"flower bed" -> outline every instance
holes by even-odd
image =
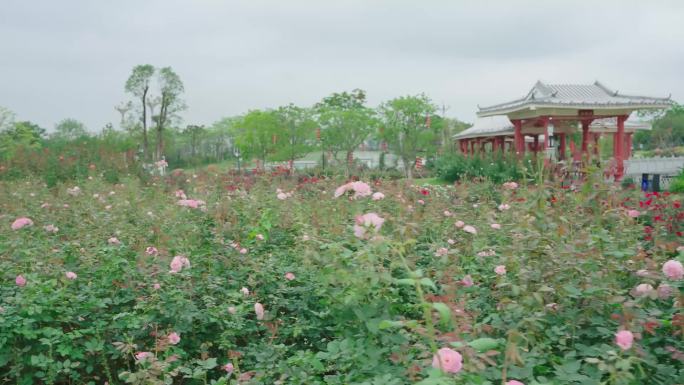
[[[80,184],[47,189],[33,179],[0,183],[0,378],[4,383],[33,384],[410,384],[671,384],[684,382],[683,267],[681,196],[645,196],[596,183],[569,190],[553,185],[526,188],[517,184],[462,183],[456,186],[412,186],[402,181],[287,179],[271,176],[244,177],[207,173],[190,176],[177,173],[142,186],[134,179],[112,186],[97,178]]]

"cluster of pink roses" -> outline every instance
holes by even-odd
[[[181,272],[183,268],[190,268],[190,262],[188,258],[184,256],[180,255],[176,255],[172,260],[170,264],[170,273],[177,273]]]
[[[374,233],[378,233],[382,226],[385,220],[375,213],[368,213],[356,217],[356,222],[354,226],[354,235],[359,238],[367,238],[367,229],[372,229]]]
[[[354,199],[368,196],[372,195],[372,191],[370,187],[367,183],[359,181],[355,181],[343,185],[337,188],[334,193],[334,197],[337,198],[343,195],[348,192],[352,192],[354,193],[352,197]],[[377,196],[379,198],[373,198],[374,200],[378,200],[384,198],[384,195],[381,196],[383,197]]]

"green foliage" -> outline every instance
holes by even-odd
[[[416,157],[420,154],[429,154],[435,147],[435,143],[438,135],[434,128],[427,125],[427,118],[435,112],[436,107],[426,95],[422,95],[400,97],[393,99],[382,104],[379,110],[382,117],[382,125],[378,136],[388,143],[391,151],[398,155],[403,161],[406,177],[412,177],[412,172]]]
[[[277,121],[275,136],[275,152],[273,156],[274,160],[284,160],[293,161],[300,158],[312,151],[314,147],[312,142],[314,138],[316,123],[313,119],[312,111],[307,108],[303,108],[290,104],[281,107],[274,111]]]
[[[590,179],[584,187],[572,192],[556,185],[510,190],[488,180],[458,185],[420,187],[379,178],[372,189],[386,194],[384,200],[332,198],[332,193],[343,181],[308,178],[295,181],[277,178],[248,179],[198,171],[197,177],[173,176],[144,185],[124,176],[116,186],[105,185],[98,175],[79,180],[80,193],[66,192],[70,184],[46,188],[35,178],[0,184],[0,203],[7,218],[30,216],[35,225],[12,231],[7,220],[0,230],[0,367],[7,383],[213,384],[493,384],[514,379],[530,384],[669,384],[683,381],[684,368],[676,352],[682,352],[680,303],[682,281],[667,280],[660,270],[666,259],[684,259],[669,242],[658,243],[643,236],[646,223],[652,237],[663,238],[670,225],[645,215],[633,219],[624,212],[644,198],[634,191],[622,191]],[[464,358],[464,368],[458,374],[445,374],[431,367],[433,351],[445,347],[457,350]],[[358,239],[352,234],[356,215],[375,211],[386,220],[375,239]],[[660,216],[678,218],[674,194],[652,201]],[[633,348],[623,351],[614,344],[614,333],[626,327],[637,335]],[[654,290],[642,296],[634,294],[636,284],[669,284],[674,294],[662,297]],[[181,187],[190,199],[204,199],[206,210],[178,206],[175,191]],[[185,255],[191,264],[175,274],[168,271],[175,255]],[[477,228],[473,235],[455,226],[459,220]],[[257,319],[253,307],[258,301],[266,310],[263,320]],[[276,187],[293,194],[286,200],[275,198]],[[180,343],[173,345],[167,337],[173,332],[180,334]],[[23,288],[14,283],[19,273],[28,280]],[[230,376],[221,368],[229,362],[236,368]],[[504,276],[493,272],[498,264],[507,267]],[[56,234],[43,229],[48,223],[58,227]],[[73,281],[64,276],[67,270],[79,274]],[[138,352],[151,352],[146,359],[135,359]],[[473,285],[463,284],[465,275],[472,277]],[[145,252],[149,246],[157,247],[158,253]],[[502,229],[489,227],[495,220]],[[115,235],[121,243],[107,241]]]
[[[661,112],[654,116],[652,123],[652,130],[648,131],[639,131],[635,134],[634,141],[636,148],[642,145],[647,149],[666,149],[679,146],[684,146],[684,106],[676,103],[665,112]]]
[[[684,170],[682,170],[678,176],[672,180],[670,185],[669,188],[670,192],[679,193],[684,193]]]
[[[335,154],[341,150],[347,155],[357,149],[371,134],[376,132],[379,123],[373,110],[365,106],[366,96],[364,91],[356,89],[351,92],[334,93],[325,98],[314,107],[316,112],[321,130],[321,141],[324,149]]]
[[[41,139],[45,134],[45,130],[37,125],[28,121],[16,122],[6,123],[4,129],[0,130],[0,159],[8,160],[14,157],[18,150],[33,150],[41,148]]]
[[[514,181],[521,180],[526,173],[520,163],[511,155],[489,154],[485,156],[476,156],[466,157],[459,153],[453,153],[441,157],[435,160],[435,162],[428,165],[435,170],[435,172],[438,177],[448,182],[465,181],[482,178],[485,178],[495,183],[502,183],[508,181]]]
[[[272,157],[276,149],[276,137],[279,127],[279,121],[277,113],[272,110],[251,110],[232,127],[232,132],[235,142],[235,146],[239,151],[242,157],[246,159],[256,158],[264,162]]]
[[[66,141],[72,141],[88,135],[87,129],[84,124],[77,120],[71,118],[64,119],[55,125],[55,130],[53,137],[56,139]]]

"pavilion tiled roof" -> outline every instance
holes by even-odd
[[[482,137],[503,136],[511,136],[515,133],[513,124],[506,115],[496,115],[487,117],[477,118],[471,127],[453,136],[454,139],[466,139]],[[595,119],[590,125],[590,131],[597,130],[615,129],[617,122],[617,118],[604,118],[600,119]],[[627,120],[625,123],[625,129],[632,131],[635,130],[651,130],[651,123],[635,120]]]
[[[593,84],[589,85],[555,84],[548,84],[538,81],[525,97],[508,102],[486,107],[479,107],[478,116],[485,116],[500,115],[530,107],[552,107],[586,109],[593,109],[602,107],[609,108],[666,108],[672,105],[671,97],[663,98],[622,94],[618,91],[614,91],[597,81]]]

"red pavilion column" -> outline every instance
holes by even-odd
[[[515,148],[516,154],[520,156],[524,155],[525,150],[524,145],[524,138],[522,134],[522,121],[517,119],[511,121],[514,125],[514,136]]]
[[[601,134],[599,133],[594,133],[593,136],[594,155],[597,161],[600,161],[600,150],[599,141]]]
[[[617,181],[621,180],[624,173],[624,162],[625,150],[624,152],[625,139],[624,124],[626,120],[627,116],[617,116],[617,126],[616,141],[617,147],[616,160],[617,172],[616,170],[615,180]]]
[[[566,133],[560,133],[559,136],[559,159],[564,161],[565,157],[566,137]]]
[[[582,142],[581,151],[583,156],[588,156],[588,150],[589,132],[590,120],[582,120],[581,125],[582,123]]]

